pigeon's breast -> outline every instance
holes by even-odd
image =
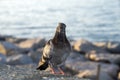
[[[66,59],[69,55],[69,51],[66,49],[54,49],[52,53],[52,60],[51,60],[53,63],[58,65],[59,64],[60,64],[66,60]]]

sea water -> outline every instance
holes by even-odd
[[[29,38],[42,37],[49,39],[53,37],[55,32],[56,27],[60,21],[66,24],[67,26],[66,31],[67,29],[67,36],[73,39],[78,39],[82,38],[87,39],[91,41],[120,41],[120,0],[0,0],[0,34],[5,35],[12,35],[18,37],[25,37]]]

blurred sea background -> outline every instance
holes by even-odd
[[[120,41],[120,0],[58,0],[60,1],[56,0],[0,0],[0,34],[5,35],[12,35],[18,37],[32,38],[39,37],[43,37],[47,39],[49,39],[53,37],[55,32],[56,27],[59,22],[64,22],[67,26],[67,36],[73,39],[78,39],[83,38],[92,41]]]

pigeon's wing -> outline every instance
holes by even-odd
[[[39,64],[37,69],[41,70],[45,70],[48,66],[49,61],[51,58],[51,56],[53,51],[53,47],[52,40],[49,40],[45,46],[43,50],[43,54],[41,60],[40,58]]]

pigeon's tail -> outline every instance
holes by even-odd
[[[38,67],[35,69],[40,70],[46,70],[44,69],[48,68],[48,66],[49,58],[47,58],[43,56],[42,57],[42,58],[39,63]]]
[[[48,66],[48,62],[46,62],[44,63],[39,65],[36,69],[39,70],[45,70]]]

